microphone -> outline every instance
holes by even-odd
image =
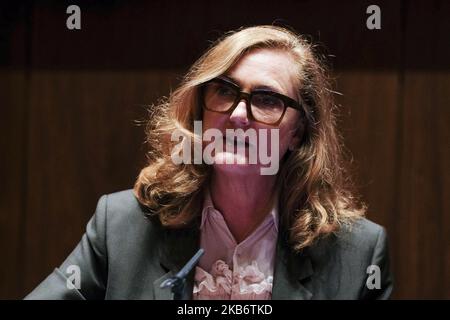
[[[204,253],[204,249],[200,248],[197,252],[186,264],[176,275],[165,280],[161,283],[160,288],[166,288],[170,287],[172,292],[174,295],[174,300],[182,300],[182,295],[184,290],[184,286],[186,281],[186,277],[197,263],[200,258]]]

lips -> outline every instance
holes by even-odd
[[[229,138],[225,136],[224,139],[224,143],[228,144],[232,144],[235,146],[245,146],[246,148],[251,146],[251,145],[248,141],[248,137],[243,138],[239,138],[235,136]]]

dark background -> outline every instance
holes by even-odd
[[[162,1],[73,1],[9,1],[0,3],[0,292],[0,299],[22,298],[64,260],[78,242],[101,194],[130,188],[145,160],[143,127],[137,126],[135,122],[146,118],[145,106],[170,93],[186,70],[216,38],[226,31],[243,26],[272,23],[290,26],[325,46],[325,52],[334,68],[335,90],[343,93],[336,98],[341,107],[340,128],[349,151],[353,154],[355,171],[362,196],[369,206],[368,218],[387,227],[396,285],[393,298],[450,298],[449,138],[450,102],[450,0],[424,1],[298,1]],[[375,3],[381,7],[382,30],[366,29],[366,7]],[[68,30],[66,9],[72,3],[81,7],[81,30]]]

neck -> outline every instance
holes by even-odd
[[[225,220],[230,231],[238,243],[243,241],[250,233],[254,231],[267,215],[273,204],[273,196],[276,176],[270,175],[265,176],[261,175],[249,176],[245,176],[229,173],[217,172],[214,170],[211,178],[210,189],[211,197],[215,207],[221,212]]]

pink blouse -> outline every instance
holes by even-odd
[[[278,231],[278,205],[277,200],[271,211],[259,226],[245,240],[238,244],[229,230],[221,213],[214,207],[208,190],[206,195],[202,213],[201,232],[201,246],[205,251],[195,271],[195,279],[193,293],[193,299],[198,300],[267,300],[271,298],[275,255]]]

